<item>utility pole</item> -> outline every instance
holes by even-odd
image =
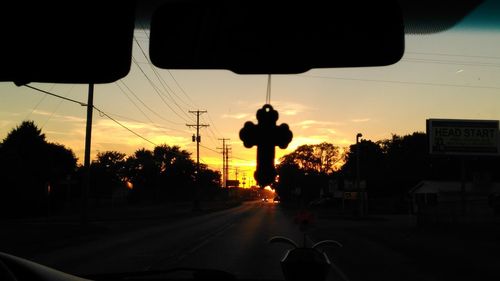
[[[200,127],[207,127],[210,125],[206,124],[201,124],[199,123],[199,119],[200,115],[207,112],[206,110],[202,111],[198,110],[194,111],[189,111],[189,113],[192,113],[196,115],[196,124],[186,124],[186,126],[191,127],[195,127],[196,129],[196,136],[193,136],[193,142],[195,142],[196,140],[197,146],[197,171],[199,171],[199,144],[201,141],[201,136],[199,135],[199,131]]]
[[[207,127],[210,125],[206,124],[201,124],[199,123],[199,119],[200,115],[207,112],[206,110],[202,111],[198,110],[194,111],[190,111],[188,112],[196,115],[196,124],[186,124],[186,126],[191,127],[195,127],[196,129],[196,136],[193,135],[193,142],[195,142],[196,140],[197,147],[196,151],[197,155],[196,177],[196,186],[194,204],[194,209],[197,210],[199,209],[199,200],[198,196],[199,190],[199,174],[200,170],[199,151],[199,145],[201,141],[201,137],[199,133],[200,126],[201,127]]]
[[[227,182],[229,178],[229,153],[230,149],[227,144],[226,147],[225,158],[226,156],[225,163],[226,164],[225,171],[226,177],[225,182],[226,182],[225,186],[226,188],[228,187]]]
[[[360,184],[360,139],[362,136],[361,132],[356,135],[356,188],[358,193],[359,209],[359,215],[363,217],[364,209],[364,205],[363,207],[364,201],[364,193],[365,192],[361,191]]]
[[[88,220],[88,198],[90,186],[91,176],[90,166],[91,142],[92,125],[93,109],[94,83],[90,83],[88,90],[87,115],[86,130],[85,142],[84,157],[84,167],[85,172],[84,183],[82,187],[82,198],[81,223],[86,224]]]
[[[227,188],[227,184],[226,183],[227,179],[226,168],[226,141],[231,140],[228,138],[221,138],[223,139],[218,139],[221,140],[223,143],[223,147],[221,148],[216,148],[218,149],[222,149],[222,183],[223,187]]]

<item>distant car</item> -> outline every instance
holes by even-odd
[[[274,197],[273,202],[275,203],[279,203],[281,201],[279,196],[275,196],[277,197]]]
[[[268,198],[266,197],[265,197],[261,200],[264,202],[268,202]]]

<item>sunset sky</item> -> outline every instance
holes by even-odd
[[[406,37],[406,50],[402,62],[386,67],[313,70],[299,75],[276,75],[272,77],[271,103],[280,113],[279,123],[288,123],[295,136],[287,150],[276,149],[278,158],[303,144],[314,144],[326,141],[344,148],[355,142],[356,133],[363,133],[363,138],[375,140],[390,138],[392,134],[403,134],[425,130],[425,120],[429,118],[500,119],[500,31],[494,28],[480,31],[462,26],[443,33],[424,36],[411,35]],[[255,148],[245,149],[237,134],[247,120],[256,122],[255,113],[265,102],[267,82],[266,75],[238,75],[228,71],[186,71],[154,69],[137,44],[147,53],[148,47],[148,31],[136,30],[133,55],[134,59],[129,75],[118,82],[95,86],[95,105],[134,131],[157,144],[177,145],[195,154],[196,145],[191,140],[194,129],[186,127],[186,123],[194,124],[195,117],[189,110],[208,110],[200,119],[211,127],[201,129],[202,140],[200,153],[202,162],[217,170],[221,168],[222,155],[215,152],[223,143],[218,138],[229,138],[232,151],[230,155],[231,178],[235,178],[235,167],[239,169],[239,180],[245,172],[248,179],[252,177],[255,160]],[[81,163],[83,159],[86,108],[30,89],[5,82],[0,84],[0,139],[4,138],[9,131],[24,120],[34,120],[47,136],[48,141],[62,143],[73,150]],[[129,154],[142,147],[152,149],[153,145],[133,135],[99,113],[94,111],[92,158],[100,151],[115,150]],[[32,85],[86,103],[87,85],[47,84],[33,83]]]

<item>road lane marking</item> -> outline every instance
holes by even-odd
[[[189,246],[181,250],[174,254],[170,254],[167,258],[162,259],[152,264],[145,267],[144,270],[149,271],[158,265],[168,263],[173,264],[177,264],[187,257],[193,254],[207,244],[213,239],[219,236],[226,231],[234,226],[234,222],[229,222],[214,231],[203,236]]]

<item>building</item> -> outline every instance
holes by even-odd
[[[462,192],[462,183],[458,181],[422,181],[409,191],[410,199],[410,204],[409,208],[411,214],[417,216],[418,224],[468,223],[489,222],[500,221],[500,183],[496,182],[484,183],[466,182],[464,192]]]

